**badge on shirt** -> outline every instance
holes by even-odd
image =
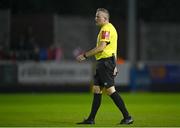
[[[102,31],[101,38],[102,39],[109,39],[110,35],[110,31]]]

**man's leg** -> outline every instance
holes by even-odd
[[[101,104],[102,91],[100,87],[98,86],[93,86],[93,91],[94,95],[92,105],[90,114],[88,118],[90,120],[94,120],[97,112]]]
[[[103,89],[99,86],[94,85],[93,87],[93,91],[94,95],[92,103],[91,111],[88,118],[86,119],[82,122],[78,123],[79,124],[94,124],[95,123],[94,120],[97,112],[101,104],[102,90]]]
[[[111,87],[106,89],[106,90],[108,94],[119,109],[122,113],[124,118],[120,123],[123,124],[129,124],[133,123],[133,121],[127,110],[123,100],[120,96],[118,92],[116,91],[114,86]]]

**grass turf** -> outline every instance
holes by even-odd
[[[75,123],[83,120],[83,118],[87,117],[89,113],[91,105],[92,97],[92,93],[69,93],[43,94],[34,93],[30,94],[0,94],[0,127],[11,127],[9,126],[18,127],[54,127],[60,127],[64,126],[69,127],[80,127]],[[125,102],[129,111],[132,115],[135,121],[134,124],[130,125],[132,127],[138,126],[152,127],[157,126],[161,126],[165,127],[172,126],[170,127],[180,126],[180,94],[176,93],[175,94],[171,93],[122,93],[121,95]],[[122,118],[122,115],[112,101],[107,95],[103,94],[102,104],[100,108],[96,117],[96,124],[92,126],[101,127],[119,127],[118,123],[119,123]],[[79,125],[83,127],[88,125]],[[121,126],[126,126],[125,124]]]

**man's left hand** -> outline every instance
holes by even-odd
[[[116,66],[114,69],[113,75],[116,76],[117,76],[118,72],[118,70]]]

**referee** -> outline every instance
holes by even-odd
[[[99,33],[97,37],[97,43],[96,47],[76,57],[77,61],[81,62],[85,60],[89,57],[91,56],[95,56],[96,60],[97,60],[96,71],[94,78],[93,92],[94,94],[91,111],[88,118],[76,124],[95,124],[95,117],[98,110],[101,104],[102,90],[104,88],[113,101],[122,113],[124,118],[120,121],[120,124],[130,124],[134,123],[132,118],[128,112],[122,98],[121,98],[119,94],[115,89],[114,82],[114,78],[117,73],[116,64],[117,44],[117,38],[118,38],[116,30],[113,25],[109,22],[109,18],[110,16],[108,10],[107,10],[103,8],[98,8],[96,11],[95,22],[96,20],[96,25],[100,27],[100,29]]]

